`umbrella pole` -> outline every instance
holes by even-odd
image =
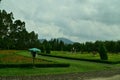
[[[35,67],[35,62],[34,64],[35,58],[34,56],[33,59],[33,67]]]
[[[36,52],[31,52],[32,54],[33,66],[34,68],[35,66],[35,60]]]

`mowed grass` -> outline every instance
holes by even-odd
[[[115,69],[120,67],[120,64],[111,65],[98,63],[91,62],[81,61],[75,60],[71,60],[59,58],[52,57],[42,56],[37,56],[37,59],[45,60],[61,63],[69,63],[70,65],[70,67],[61,67],[63,68],[59,67],[55,68],[56,67],[46,68],[0,68],[0,76],[29,76],[33,75],[31,76],[38,75],[43,75],[56,74],[60,74],[73,73],[82,72],[95,71],[104,70],[108,70]],[[15,55],[21,56],[29,58],[31,58],[31,56],[29,52],[27,51],[17,51],[12,53],[16,54]],[[60,53],[58,52],[57,52],[58,54]],[[9,54],[9,51],[8,52]]]
[[[60,56],[66,57],[77,58],[84,59],[88,59],[97,60],[95,59],[100,60],[100,56],[99,53],[96,53],[96,55],[93,55],[93,53],[88,53],[86,52],[82,53],[78,52],[74,53],[70,52],[58,51],[60,52],[56,51],[53,51],[52,50],[51,55]],[[120,61],[120,53],[117,54],[113,53],[108,53],[108,61],[114,61],[112,62],[119,61]]]

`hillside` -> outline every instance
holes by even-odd
[[[62,41],[66,44],[73,44],[74,42],[66,38],[56,38],[60,41]],[[47,39],[39,39],[39,40],[41,43],[45,42],[43,41]]]

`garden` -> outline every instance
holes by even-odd
[[[119,63],[117,64],[108,64],[98,63],[86,61],[77,60],[69,59],[54,57],[47,56],[37,55],[35,61],[35,67],[32,67],[32,57],[30,53],[31,52],[26,51],[10,50],[1,50],[0,53],[0,66],[4,66],[0,68],[0,76],[24,76],[22,75],[26,76],[43,75],[60,74],[65,74],[76,73],[83,72],[81,73],[87,72],[102,71],[106,70],[119,69],[120,65]],[[57,55],[61,56],[60,55],[64,56],[69,54],[69,57],[71,54],[71,56],[73,55],[74,57],[82,55],[81,57],[88,56],[86,55],[91,56],[87,54],[79,54],[75,53],[75,54],[68,52],[53,51],[51,54],[52,55]],[[116,58],[119,59],[119,55],[114,55],[115,57]],[[111,60],[113,59],[114,60],[113,56],[112,58],[111,56],[112,59]],[[97,59],[97,54],[96,57]],[[91,57],[93,57],[92,55]]]
[[[65,67],[70,65],[68,64],[57,63],[55,62],[42,59],[40,59],[36,58],[35,61],[35,65],[33,65],[32,58],[31,56],[30,58],[31,54],[28,52],[28,55],[30,55],[29,57],[20,55],[16,54],[19,52],[15,50],[1,50],[0,53],[0,68],[6,68],[4,67],[10,68],[14,68],[19,67],[24,68],[22,67],[27,67],[27,68],[35,66],[33,67]]]
[[[108,60],[101,60],[100,57],[99,53],[97,51],[94,55],[94,52],[89,52],[91,53],[86,52],[80,53],[82,52],[75,52],[75,53],[63,51],[52,51],[51,54],[41,54],[39,55],[49,56],[61,58],[71,59],[78,60],[88,61],[95,62],[107,63],[114,64],[120,63],[120,54],[118,53],[119,54],[111,53],[107,53],[108,55]]]

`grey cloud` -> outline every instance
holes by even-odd
[[[47,38],[60,37],[64,37],[69,38],[74,41],[87,41],[92,40],[90,41],[101,40],[113,40],[120,39],[120,33],[119,35],[120,29],[120,10],[119,5],[120,1],[118,0],[75,0],[30,0],[32,1],[26,0],[19,0],[21,1],[12,0],[6,1],[8,0],[4,1],[3,0],[2,8],[11,11],[15,14],[15,18],[24,20],[26,22],[26,26],[27,30],[31,31],[33,30],[38,33],[40,38],[44,38],[43,37]]]

